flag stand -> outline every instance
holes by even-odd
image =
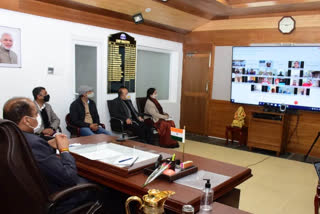
[[[183,150],[182,163],[184,162],[184,158],[185,148],[185,142],[181,143],[183,144]],[[186,135],[186,126],[184,126],[184,132]],[[185,138],[184,139],[185,141]]]

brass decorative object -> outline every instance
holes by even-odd
[[[175,194],[175,192],[171,191],[161,191],[154,189],[148,190],[148,194],[143,196],[142,199],[136,196],[132,196],[127,199],[125,206],[126,210],[126,214],[131,214],[130,211],[129,206],[130,202],[134,201],[138,201],[140,205],[140,211],[141,209],[144,214],[163,214],[164,212],[164,206],[165,202],[170,196]]]
[[[246,114],[243,107],[241,105],[237,110],[234,115],[234,119],[231,125],[233,127],[237,127],[242,128],[245,124],[245,120]]]

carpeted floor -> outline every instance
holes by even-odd
[[[184,152],[237,165],[252,168],[253,177],[237,187],[241,190],[240,205],[240,209],[253,213],[262,214],[309,214],[313,213],[313,200],[318,180],[316,173],[312,164],[294,160],[289,160],[296,155],[289,154],[285,154],[278,158],[273,154],[266,151],[255,150],[255,152],[248,152],[245,147],[241,148],[235,144],[228,147],[223,146],[225,141],[214,139],[201,139],[206,142],[200,142],[199,137],[189,136],[188,134]],[[182,151],[182,146],[177,150]],[[196,137],[197,141],[193,141]]]

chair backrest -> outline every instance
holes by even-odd
[[[140,98],[136,98],[136,102],[139,113],[144,113],[144,110],[147,99],[146,97],[138,97]]]
[[[107,100],[107,102],[109,113],[111,117],[114,117],[114,115],[112,115],[114,105],[113,104],[114,100]]]
[[[109,108],[109,113],[111,114],[110,110],[111,110],[112,105],[112,101],[114,100],[107,100],[108,110]]]
[[[67,126],[70,126],[71,122],[70,124],[71,118],[70,117],[70,113],[68,113],[65,117],[65,121]]]
[[[29,213],[38,214],[47,212],[49,194],[48,191],[48,187],[34,159],[30,148],[23,134],[17,126],[13,122],[6,120],[0,120],[0,199],[1,204],[0,209],[2,213],[10,214],[17,213]]]

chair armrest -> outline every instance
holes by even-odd
[[[69,130],[72,129],[77,133],[77,136],[80,136],[80,128],[69,123],[68,125],[67,123],[67,130],[71,132],[73,132]]]
[[[124,131],[124,121],[120,119],[115,117],[111,117],[110,120],[111,127],[112,131],[118,131],[123,133]]]
[[[152,117],[152,115],[145,113],[141,113],[141,115],[145,116]]]
[[[115,117],[111,117],[110,119],[113,119],[119,121],[121,124],[122,126],[124,123],[124,121],[120,119]]]
[[[105,124],[101,123],[99,123],[100,126],[104,129],[105,129]]]
[[[62,130],[60,126],[56,129],[61,133],[62,133]]]
[[[131,122],[139,126],[138,122],[134,121]]]
[[[95,184],[89,183],[85,183],[83,184],[79,184],[75,186],[71,187],[56,193],[52,194],[49,198],[51,203],[55,204],[64,199],[72,194],[79,192],[90,190],[94,190],[100,192],[102,191],[102,188],[99,186]]]

